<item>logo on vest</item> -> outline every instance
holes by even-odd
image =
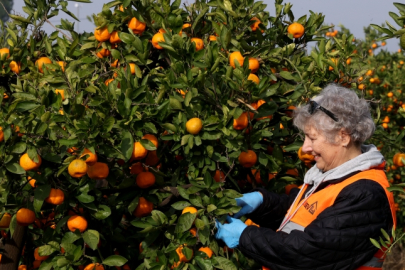
[[[305,204],[303,205],[306,210],[308,210],[309,213],[313,215],[317,209],[317,201],[311,204],[311,205],[307,202],[303,203]]]

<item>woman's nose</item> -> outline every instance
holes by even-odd
[[[304,152],[311,153],[312,151],[312,144],[310,140],[306,137],[305,138],[304,143],[302,147],[302,151]]]

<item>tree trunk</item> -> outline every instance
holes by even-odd
[[[16,228],[12,237],[6,240],[4,247],[4,251],[1,260],[0,266],[0,270],[17,270],[23,246],[24,246],[26,234],[26,226],[21,226],[17,224]]]

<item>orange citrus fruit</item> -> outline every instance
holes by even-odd
[[[233,128],[236,130],[241,130],[245,129],[248,125],[248,116],[247,112],[243,112],[237,119],[234,119],[233,124]]]
[[[295,23],[290,24],[287,30],[289,34],[293,35],[294,38],[299,38],[303,36],[305,31],[305,29],[303,25],[297,22],[293,22]]]
[[[9,49],[7,48],[1,48],[0,51],[0,58],[3,58],[3,55],[6,55],[5,59],[6,58],[7,60],[10,56]]]
[[[43,73],[43,69],[44,65],[47,66],[45,65],[50,64],[52,63],[51,59],[50,59],[47,57],[42,57],[37,60],[36,59],[35,65],[38,69],[40,73]]]
[[[138,174],[144,171],[144,169],[141,162],[137,162],[133,164],[130,168],[130,174]]]
[[[19,74],[21,69],[21,63],[17,63],[16,61],[11,61],[9,66],[11,70],[12,71],[17,74]]]
[[[98,162],[97,162],[93,164],[95,165],[90,166],[90,164],[88,167],[87,174],[90,179],[99,180],[107,178],[109,174],[109,168],[107,164],[106,163]]]
[[[83,176],[87,173],[88,167],[88,166],[85,161],[84,161],[80,159],[75,159],[70,163],[68,167],[68,171],[69,175],[75,178],[79,178]]]
[[[59,205],[63,203],[64,201],[64,193],[62,190],[58,189],[51,188],[50,194],[49,195],[45,200],[45,202],[55,205]]]
[[[285,192],[288,196],[290,193],[291,189],[296,188],[297,188],[299,187],[295,184],[289,184],[285,186]]]
[[[111,44],[115,44],[123,42],[122,41],[119,37],[118,33],[117,31],[113,31],[110,36],[109,40]]]
[[[196,51],[202,50],[204,47],[204,43],[202,39],[200,38],[191,38],[191,43],[194,43],[196,47]]]
[[[306,163],[312,162],[314,160],[314,156],[312,154],[306,153],[302,151],[302,147],[300,147],[298,151],[298,156],[300,160]]]
[[[246,168],[250,168],[254,166],[257,160],[257,156],[255,152],[251,150],[249,150],[246,152],[242,151],[238,158],[239,161],[242,166]]]
[[[165,42],[165,41],[163,33],[158,32],[158,33],[155,34],[152,38],[152,44],[154,48],[161,50],[164,48],[157,43],[161,42]]]
[[[61,95],[62,100],[65,100],[64,90],[62,89],[57,89],[56,88],[55,93],[57,96],[58,94]]]
[[[61,61],[57,61],[58,65],[60,66],[62,71],[64,72],[65,71],[66,63],[67,62]]]
[[[97,162],[98,158],[96,154],[91,152],[89,149],[85,148],[81,156],[80,157],[80,158],[86,155],[87,155],[87,157],[85,161],[89,166],[91,166],[95,164]]]
[[[191,134],[195,135],[199,133],[203,126],[202,123],[201,119],[197,118],[192,118],[186,122],[186,130]]]
[[[198,212],[196,208],[191,206],[187,206],[189,207],[185,207],[182,211],[182,214],[189,213],[193,214]]]
[[[248,80],[252,81],[256,84],[259,84],[260,82],[260,80],[258,76],[252,73],[250,75],[249,73]]]
[[[259,227],[261,226],[255,223],[250,219],[247,219],[244,223],[248,226],[254,226]]]
[[[41,156],[37,155],[38,159],[38,162],[35,162],[29,158],[28,153],[24,153],[20,158],[20,166],[26,171],[34,170],[38,169],[42,162]]]
[[[133,213],[134,216],[138,218],[143,217],[148,215],[152,212],[153,208],[153,203],[148,201],[143,197],[140,197],[139,200],[138,204],[134,212]]]
[[[217,169],[214,176],[214,180],[217,182],[224,182],[225,176],[225,175],[222,171],[218,170]]]
[[[49,256],[40,256],[38,252],[39,248],[38,246],[34,251],[34,256],[35,260],[40,261],[46,260]]]
[[[140,35],[145,31],[146,27],[146,24],[140,21],[135,17],[133,17],[128,24],[128,28],[129,28],[134,32],[132,33]]]
[[[243,67],[244,58],[240,52],[238,51],[234,52],[232,52],[229,57],[230,65],[231,66],[234,68],[236,67],[235,61],[237,61],[241,67],[242,65]]]
[[[78,215],[74,215],[69,218],[67,222],[68,229],[73,232],[75,232],[77,228],[81,233],[85,231],[86,230],[88,225],[87,220],[83,217]]]
[[[108,30],[107,26],[105,26],[101,28],[96,28],[94,32],[94,35],[97,41],[102,42],[109,40],[111,35],[110,34],[108,31]]]
[[[142,145],[140,142],[135,142],[134,145],[134,149],[132,155],[132,159],[135,160],[139,160],[145,158],[148,152]]]
[[[152,142],[155,146],[156,147],[158,147],[158,139],[156,138],[157,137],[151,134],[147,134],[143,136],[142,139],[146,139]]]
[[[27,226],[35,221],[36,217],[34,212],[32,210],[25,208],[20,208],[17,212],[16,217],[17,223],[22,226]]]
[[[151,166],[155,166],[159,163],[159,159],[157,155],[157,151],[156,150],[154,151],[149,151],[149,152],[146,158],[145,163],[146,165]]]
[[[257,17],[253,17],[251,20],[251,21],[255,21],[254,23],[250,25],[250,27],[252,30],[253,31],[257,31],[255,30],[259,29],[259,25],[261,22]]]
[[[146,171],[148,172],[142,172],[137,175],[136,179],[136,183],[140,188],[145,189],[150,187],[154,185],[156,180],[154,174],[150,172]]]
[[[256,58],[249,58],[249,68],[251,71],[251,73],[256,73],[258,70],[260,65],[259,62]]]
[[[93,263],[88,265],[83,269],[86,270],[103,270],[105,269],[102,264],[97,263]]]
[[[11,219],[12,216],[8,213],[5,213],[1,219],[0,222],[0,228],[9,228],[10,223]]]
[[[98,55],[96,56],[100,58],[109,57],[111,55],[111,51],[107,49],[103,48],[99,51],[98,51],[96,55]]]
[[[202,247],[198,250],[207,254],[208,258],[211,258],[213,254],[213,251],[208,247]]]

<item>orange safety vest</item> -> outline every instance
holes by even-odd
[[[308,185],[304,184],[301,192],[297,195],[299,196],[295,201],[294,205],[291,206],[285,220],[288,221],[293,222],[305,228],[317,218],[319,214],[323,212],[327,208],[333,205],[340,192],[347,186],[359,180],[365,179],[374,181],[380,184],[384,189],[390,205],[394,229],[396,226],[396,212],[395,210],[393,194],[386,189],[390,186],[383,169],[371,169],[359,173],[339,183],[330,185],[323,189],[312,194],[306,198],[302,198]],[[367,263],[355,270],[381,270],[382,268],[382,263],[385,258],[384,253],[380,249],[370,261],[378,260],[378,265],[381,265],[376,267],[374,262],[370,267]]]

